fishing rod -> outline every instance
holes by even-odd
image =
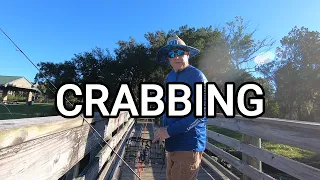
[[[141,180],[140,176],[132,169],[118,153],[114,150],[113,149],[108,143],[100,134],[86,119],[86,118],[81,115],[83,114],[80,114],[80,117],[84,118],[83,119],[90,127],[106,144],[112,151],[114,153],[121,159],[130,170],[131,171]],[[57,90],[57,87],[50,81],[49,80],[41,71],[31,60],[16,44],[2,29],[1,27],[0,29],[1,31],[13,44],[25,57],[39,72],[50,84],[51,85]],[[72,106],[74,105],[65,97],[65,100]],[[50,88],[51,92],[55,94]]]

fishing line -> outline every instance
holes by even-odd
[[[8,111],[15,120],[15,117],[9,109],[5,104],[1,103],[1,105],[3,105]]]
[[[141,180],[140,176],[126,163],[124,159],[122,159],[120,155],[114,150],[113,149],[108,143],[100,134],[81,114],[80,113],[80,117],[84,118],[83,119],[90,127],[106,144],[112,151],[114,153],[119,157],[132,172]],[[44,78],[45,79],[57,90],[57,87],[47,78],[46,77],[41,71],[30,59],[14,42],[2,29],[1,27],[0,29],[2,32],[14,45],[26,58],[40,73]],[[72,106],[74,105],[65,97],[65,100]],[[53,93],[55,94],[50,88],[49,88],[52,92]]]

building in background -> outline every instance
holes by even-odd
[[[0,80],[1,102],[7,104],[14,103],[8,101],[8,95],[14,95],[17,93],[21,93],[26,94],[26,98],[25,98],[27,103],[30,104],[33,102],[36,97],[36,95],[40,93],[40,91],[36,86],[36,84],[34,84],[28,81],[25,77],[19,76],[1,76],[0,74]]]

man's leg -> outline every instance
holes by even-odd
[[[171,174],[170,179],[179,180],[196,180],[199,170],[203,152],[183,151],[179,151],[177,152],[176,152],[170,157],[173,164],[170,168],[170,172]]]
[[[166,174],[166,179],[169,180],[173,180],[171,176],[173,164],[173,162],[171,158],[173,156],[174,152],[168,152],[167,155],[167,159]]]

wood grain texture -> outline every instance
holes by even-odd
[[[166,167],[163,167],[162,171],[161,172],[161,167],[157,167],[153,165],[150,167],[144,167],[140,175],[141,180],[165,180],[166,178]],[[217,176],[216,172],[212,171],[210,168],[209,169],[203,161],[201,164],[201,165],[197,178],[199,180],[222,180],[221,177]],[[119,180],[138,180],[138,177],[134,175],[135,174],[128,169],[130,168],[125,167],[121,167],[121,176]],[[134,169],[136,173],[138,173],[138,169],[133,165],[130,167]],[[109,180],[118,180],[113,178]]]
[[[240,178],[238,177],[226,168],[216,161],[209,156],[208,154],[204,153],[203,152],[203,157],[209,162],[216,168],[221,172],[223,173],[223,175],[227,177],[231,180],[240,180]]]
[[[206,164],[207,166],[208,167],[215,172],[216,176],[220,177],[219,178],[219,179],[224,180],[231,180],[225,175],[209,161],[205,158],[202,158],[202,163]]]
[[[242,143],[240,149],[241,147],[241,152],[245,153],[262,161],[267,164],[276,168],[290,175],[299,179],[310,180],[312,180],[319,179],[320,175],[320,170],[316,168],[307,165],[293,160],[282,156],[277,155],[267,151],[263,150],[251,145]]]
[[[77,178],[77,180],[91,180],[96,179],[96,177],[104,165],[110,157],[112,151],[108,145],[105,145],[95,157],[92,161],[82,173]],[[132,127],[134,123],[134,119],[130,119],[123,128],[121,128],[119,132],[107,142],[113,150],[124,138],[128,132]]]
[[[281,156],[275,154],[267,151],[246,143],[241,142],[235,139],[210,131],[208,131],[208,137],[209,137],[221,143],[227,142],[229,142],[225,144],[236,149],[249,156],[253,157],[262,161],[267,164],[276,168],[299,179],[317,179],[320,175],[320,170],[316,168],[307,165],[288,158]]]
[[[105,180],[110,179],[109,177],[113,171],[114,170],[110,169],[111,166],[115,166],[113,167],[116,168],[118,167],[118,164],[122,163],[124,164],[122,160],[114,153],[99,174],[99,175],[97,178],[97,180]],[[123,159],[126,147],[124,142],[131,136],[131,133],[133,129],[132,126],[133,128],[134,121],[126,133],[124,137],[119,144],[121,144],[121,145],[116,147],[115,150],[119,156]],[[114,161],[115,157],[117,159]],[[116,171],[118,171],[117,169]]]
[[[242,117],[238,117],[234,118],[228,118],[218,117],[209,119],[207,124],[221,127],[240,132],[247,135],[262,138],[262,139],[284,144],[289,145],[318,153],[320,153],[320,123],[305,122],[297,121],[281,120],[279,119],[267,118],[247,119]]]
[[[57,179],[61,177],[95,147],[101,142],[97,135],[94,135],[88,124],[84,123],[78,127],[68,128],[67,130],[61,131],[28,141],[12,146],[0,149],[0,175],[1,179],[9,180],[14,179],[22,179],[27,180],[40,179],[47,180]],[[104,134],[106,121],[98,121],[92,124],[99,132],[100,134]]]
[[[207,137],[219,142],[220,142],[239,151],[240,149],[240,141],[234,139],[219,133],[209,130],[207,130]]]
[[[31,118],[12,120],[0,120],[0,149],[6,147],[15,145],[31,140],[38,138],[55,133],[63,131],[84,125],[86,122],[80,117],[68,119],[69,118],[64,118],[60,116],[51,116],[47,117]],[[101,117],[100,119],[97,113],[95,118],[85,118],[90,123],[103,120]]]
[[[247,164],[255,168],[259,171],[262,171],[262,165],[261,160],[260,162],[258,158],[252,157],[246,153],[242,153],[242,161]],[[242,137],[242,142],[245,143],[253,145],[257,147],[257,148],[261,148],[261,138],[254,137],[243,134]],[[243,174],[243,180],[249,180],[252,179],[244,174]]]
[[[98,142],[94,136],[90,132],[90,127],[85,125],[80,127],[50,135],[33,140],[24,143],[0,150],[0,176],[3,179],[19,179],[23,176],[23,179],[57,179],[63,175],[89,152],[94,145]]]
[[[0,149],[6,147],[16,145],[24,142],[55,133],[66,130],[81,126],[88,123],[87,122],[92,123],[99,121],[103,121],[104,120],[109,122],[109,125],[106,125],[107,129],[105,132],[105,137],[109,132],[113,132],[117,127],[117,118],[109,118],[109,120],[106,118],[101,118],[99,113],[96,112],[94,115],[94,118],[85,118],[87,121],[86,123],[83,118],[79,116],[75,118],[64,118],[60,116],[54,116],[31,118],[18,119],[6,120],[0,120]],[[128,112],[122,111],[118,114],[121,118],[127,120],[129,116]],[[119,123],[121,124],[124,122],[122,121]]]
[[[209,143],[207,143],[207,149],[213,153],[226,161],[241,172],[245,174],[252,179],[275,180],[274,178],[269,175],[257,170],[258,169],[253,168],[253,167],[246,164],[245,164],[237,158],[219,148]]]
[[[121,177],[120,176],[121,171],[120,166],[123,165],[125,166],[124,162],[117,157],[116,162],[112,165],[113,169],[112,172],[109,168],[108,171],[104,169],[103,173],[100,174],[99,178],[105,180],[112,179],[108,177],[113,177],[111,178],[117,180]],[[132,127],[131,126],[130,131],[127,132],[124,139],[122,141],[127,141],[128,138],[131,137],[134,132],[134,128]],[[118,153],[121,158],[124,159],[125,151],[126,153],[126,148],[125,144],[123,144],[123,149],[119,150],[118,148]],[[110,163],[105,166],[111,166],[111,163],[109,162]],[[112,158],[116,158],[115,154]],[[104,175],[105,177],[101,176]],[[126,142],[122,142],[124,143]]]
[[[105,127],[105,132],[104,136],[108,139],[110,139],[112,134],[112,132],[114,132],[116,130],[120,129],[124,122],[126,122],[130,119],[127,118],[131,118],[127,115],[130,113],[127,113],[121,112],[117,118],[109,118]]]

